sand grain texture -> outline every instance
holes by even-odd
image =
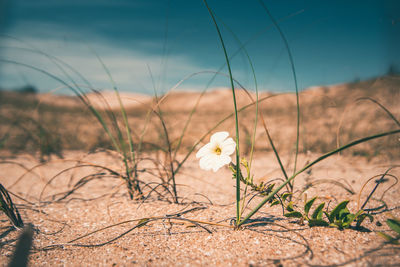
[[[274,264],[286,266],[343,264],[347,262],[349,266],[384,265],[400,263],[399,246],[383,245],[383,240],[375,232],[388,230],[387,225],[377,226],[376,222],[384,222],[387,214],[378,214],[374,223],[367,222],[363,225],[369,231],[341,230],[321,227],[309,228],[283,216],[280,207],[265,207],[254,218],[258,223],[238,231],[224,227],[205,225],[212,233],[188,223],[166,219],[152,222],[131,232],[107,245],[87,248],[70,246],[67,242],[87,233],[123,221],[171,214],[197,207],[202,208],[186,214],[181,217],[202,221],[219,222],[228,225],[235,213],[234,204],[234,183],[227,169],[214,173],[199,171],[196,159],[191,159],[177,178],[180,196],[185,197],[184,203],[177,205],[154,199],[150,199],[143,204],[129,199],[119,179],[101,180],[89,184],[66,199],[57,203],[49,203],[40,209],[34,206],[35,210],[20,208],[22,216],[26,222],[32,222],[38,231],[35,235],[34,244],[36,249],[59,244],[65,245],[45,251],[33,251],[30,260],[32,266],[90,266],[98,265],[181,266],[185,265],[202,266],[206,265],[223,266],[265,266]],[[297,188],[302,188],[306,182],[323,178],[334,181],[346,181],[357,193],[362,183],[375,174],[383,173],[387,167],[383,164],[370,164],[365,159],[356,157],[348,158],[338,156],[330,159],[312,170],[311,174],[300,176],[296,182]],[[2,183],[12,191],[25,198],[33,201],[39,197],[46,181],[56,173],[72,165],[71,163],[53,161],[34,170],[37,175],[29,174],[11,188],[13,178],[23,171],[11,164],[4,164],[1,173]],[[65,191],[72,176],[76,179],[95,170],[90,168],[66,172],[55,179],[42,195],[42,201],[48,201],[52,195]],[[306,193],[310,196],[318,195],[322,198],[351,199],[350,210],[354,210],[357,202],[357,195],[351,195],[342,188],[328,184],[320,184]],[[137,221],[105,230],[72,243],[80,245],[96,245],[112,239],[136,225]],[[9,231],[9,223],[4,215],[1,215],[2,245],[0,262],[7,262],[13,250],[13,241],[19,234],[15,231]],[[395,186],[383,197],[394,216],[400,216],[398,195],[400,194],[399,186]],[[257,155],[254,172],[258,175],[269,175],[264,162],[273,162],[273,154]],[[87,160],[93,163],[106,164],[110,167],[118,167],[118,161],[105,153],[96,153]],[[20,156],[12,162],[22,162],[27,166],[33,166],[39,163],[28,156]],[[69,152],[66,159],[72,160],[80,158],[79,152]],[[302,163],[317,155],[303,156],[299,159]],[[378,201],[372,201],[371,206],[378,205]],[[398,176],[400,171],[396,170],[392,173]],[[368,189],[361,196],[365,199]],[[258,196],[252,204],[261,200]],[[24,203],[16,198],[16,203]],[[385,190],[379,190],[378,196]],[[111,198],[110,192],[115,193]],[[206,195],[207,199],[200,195]]]

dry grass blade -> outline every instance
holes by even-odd
[[[357,205],[358,209],[364,210],[364,209],[366,205],[373,195],[377,189],[379,185],[388,181],[388,177],[393,178],[396,182],[389,187],[389,188],[384,191],[380,199],[381,202],[383,200],[382,199],[386,192],[396,184],[397,184],[398,180],[396,176],[389,174],[390,171],[396,167],[397,166],[393,166],[385,171],[383,174],[374,176],[368,179],[363,185],[360,190],[358,198],[358,202]],[[361,194],[367,184],[379,176],[381,177],[375,181],[376,184],[360,208]]]
[[[58,248],[62,248],[70,246],[75,247],[100,247],[111,243],[121,238],[136,229],[144,226],[151,222],[156,221],[160,221],[168,220],[169,222],[174,221],[182,221],[190,223],[192,225],[200,228],[211,234],[213,232],[203,225],[219,226],[232,228],[231,226],[218,223],[209,222],[189,219],[182,217],[182,215],[196,211],[205,209],[205,207],[195,207],[190,209],[177,212],[172,214],[168,214],[164,216],[144,218],[138,219],[129,220],[110,225],[96,230],[68,241],[67,243],[51,245],[38,249],[44,251]],[[88,244],[74,243],[77,241],[85,238],[102,231],[115,227],[123,225],[130,223],[136,223],[136,225],[123,232],[115,237],[104,242],[99,243],[95,244]]]
[[[325,183],[334,185],[342,188],[348,192],[349,194],[354,195],[355,193],[354,189],[352,188],[350,184],[345,185],[347,184],[337,181],[338,180],[326,179],[319,179],[309,182],[301,192],[301,194],[305,193],[309,188],[316,186],[320,184],[325,184]]]
[[[385,112],[388,116],[396,125],[400,127],[400,123],[398,119],[395,117],[393,113],[386,108],[386,107],[376,100],[370,97],[362,97],[355,100],[354,103],[351,103],[347,106],[345,108],[341,116],[336,132],[336,143],[337,147],[340,147],[340,133],[341,129],[345,116],[345,115],[350,113],[348,109],[350,109],[350,105],[354,105],[357,103],[364,101],[369,101],[376,105]]]

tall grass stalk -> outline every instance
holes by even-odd
[[[213,13],[208,5],[206,0],[203,1],[211,17],[217,31],[224,53],[229,74],[230,81],[232,92],[233,100],[235,115],[235,119],[236,141],[236,173],[239,173],[240,169],[239,136],[238,114],[237,109],[235,90],[233,81],[233,77],[232,73],[229,59],[222,35],[219,28]],[[236,224],[238,225],[240,218],[240,180],[238,176],[236,178]]]
[[[125,108],[124,107],[118,90],[115,82],[109,70],[100,57],[92,48],[93,52],[96,56],[108,76],[111,83],[114,91],[117,97],[123,119],[129,146],[128,157],[126,154],[125,142],[121,135],[120,142],[123,152],[123,159],[125,166],[126,173],[129,192],[131,199],[133,199],[132,187],[141,195],[142,193],[138,182],[137,172],[130,168],[135,168],[136,164],[135,159],[136,159],[135,154],[131,132]],[[119,133],[119,127],[116,121],[116,127]],[[131,163],[129,167],[128,160],[130,158]]]
[[[167,178],[167,184],[169,185],[170,181],[172,181],[172,186],[174,202],[178,204],[178,195],[176,185],[176,173],[174,165],[174,163],[176,152],[173,157],[173,154],[171,144],[167,127],[166,128],[165,120],[162,113],[160,105],[163,99],[165,99],[164,97],[160,100],[159,100],[157,91],[157,87],[154,80],[150,67],[148,66],[149,73],[153,84],[154,95],[155,105],[156,106],[152,107],[153,112],[157,115],[160,120],[165,137],[165,141],[167,146],[167,150],[170,172],[171,176]],[[167,38],[167,36],[165,36],[164,46],[163,53],[164,53],[163,60],[165,56],[165,49]]]
[[[223,25],[231,34],[234,38],[238,44],[240,48],[238,51],[243,51],[249,63],[253,77],[256,94],[256,100],[254,101],[251,96],[249,92],[241,86],[245,91],[248,95],[252,102],[255,103],[255,117],[253,131],[251,138],[250,158],[249,162],[246,162],[247,174],[247,178],[243,195],[242,204],[240,211],[238,222],[239,222],[244,211],[248,186],[248,182],[251,176],[251,167],[253,159],[255,142],[256,132],[258,121],[259,101],[258,89],[258,85],[254,67],[251,59],[249,54],[248,54],[247,50],[238,37],[222,20],[221,22]],[[229,61],[233,58],[231,57],[227,60]],[[214,14],[219,20],[219,18]],[[225,66],[226,62],[225,64],[222,66]]]
[[[241,43],[238,37],[231,31],[231,33],[237,41],[238,42],[240,47],[243,47],[243,51],[245,54],[250,66],[254,81],[256,94],[255,107],[255,116],[253,132],[251,139],[250,159],[248,169],[247,178],[251,180],[251,172],[250,174],[254,154],[254,150],[256,134],[257,126],[258,122],[259,102],[258,87],[257,80],[254,67],[251,59],[245,48]],[[247,192],[248,182],[246,182],[246,186],[243,195],[242,206],[239,217],[238,222],[240,222],[243,213],[246,205],[245,206]],[[239,178],[240,181],[240,177],[236,177]],[[237,168],[236,171],[238,171]]]
[[[299,98],[298,85],[296,71],[293,58],[289,44],[286,37],[278,23],[272,15],[271,13],[265,4],[262,0],[259,0],[259,1],[261,5],[268,15],[275,27],[278,31],[281,38],[284,43],[285,47],[286,52],[287,51],[291,67],[295,89],[296,99],[297,118],[296,129],[296,140],[295,157],[293,170],[293,174],[295,174],[296,173],[298,153],[299,153],[299,148],[300,126],[300,105]],[[293,182],[289,183],[290,189],[291,187],[291,192],[293,193],[294,186]]]
[[[255,90],[256,94],[256,100],[254,101],[251,96],[249,92],[242,86],[241,87],[243,88],[250,98],[255,104],[255,117],[253,131],[251,141],[250,156],[249,165],[251,170],[251,165],[253,158],[255,142],[256,132],[258,122],[259,102],[259,96],[257,79],[254,66],[250,56],[247,51],[244,44],[242,43],[238,37],[232,30],[231,28],[222,21],[221,22],[225,28],[229,31],[234,38],[238,44],[239,48],[238,51],[243,51],[247,60],[249,64],[254,81]],[[233,58],[231,57],[230,56],[229,61]],[[225,64],[222,66],[225,66],[226,62]]]
[[[381,103],[374,99],[369,97],[363,97],[356,99],[352,104],[354,105],[362,101],[369,101],[376,105],[384,111],[396,125],[400,127],[400,123],[390,111],[384,106]],[[340,147],[340,131],[346,114],[349,114],[348,110],[350,107],[351,106],[346,106],[339,121],[339,123],[336,132],[336,143],[337,147]]]
[[[227,61],[228,62],[241,51],[243,50],[249,62],[255,83],[256,95],[256,113],[255,126],[253,134],[253,140],[250,157],[250,165],[251,165],[256,131],[255,131],[258,120],[258,115],[259,115],[263,125],[265,131],[267,135],[268,141],[274,153],[285,179],[289,178],[286,171],[281,159],[270,134],[262,112],[259,112],[258,107],[258,88],[256,76],[254,67],[245,47],[252,39],[248,40],[246,43],[242,44],[237,37],[233,32],[226,24],[222,22],[223,24],[230,32],[239,44],[239,48],[232,55]],[[296,154],[295,157],[295,165],[294,169],[296,169],[297,156],[298,152],[299,138],[299,113],[300,115],[297,81],[296,74],[294,66],[294,62],[292,58],[290,50],[288,45],[285,47],[288,49],[289,59],[291,63],[292,68],[292,72],[294,77],[297,100],[297,112],[298,116],[297,123]],[[207,86],[208,87],[219,72],[227,63],[225,62],[214,76],[210,81]],[[279,26],[277,23],[277,21],[273,19],[273,26],[278,28],[280,30]],[[293,185],[288,184],[290,186],[289,190],[293,192]],[[287,45],[286,39],[282,32],[283,39]],[[245,91],[247,94],[247,90],[242,86],[241,86]],[[254,101],[250,95],[248,94],[251,100]],[[237,82],[240,86],[240,82],[234,81]]]

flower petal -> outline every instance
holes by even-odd
[[[211,143],[207,143],[207,144],[200,148],[198,152],[196,154],[196,158],[204,157],[206,155],[212,153],[212,145]]]
[[[214,165],[214,164],[217,160],[216,157],[218,156],[211,154],[204,156],[200,159],[199,164],[201,169],[207,170],[207,171],[212,169]]]
[[[230,163],[232,160],[230,156],[224,155],[220,155],[220,160],[219,160],[222,165],[226,165]]]
[[[208,170],[213,170],[214,172],[218,171],[222,167],[230,163],[232,159],[231,159],[230,155],[235,151],[236,145],[232,138],[228,138],[230,133],[223,131],[225,132],[218,132],[213,134],[210,138],[210,143],[207,144],[200,148],[196,154],[196,158],[200,158],[199,163],[201,169]]]
[[[236,147],[236,143],[234,142],[232,138],[229,138],[225,140],[221,145],[222,154],[227,155],[232,155],[230,154],[234,153]]]
[[[212,166],[212,170],[215,172],[216,172],[223,166],[225,165],[223,164],[219,161],[214,161]]]
[[[202,157],[199,162],[199,165],[201,169],[206,170],[210,170],[210,168],[208,162],[208,156],[204,156],[206,157]]]
[[[218,143],[222,143],[229,135],[229,133],[225,131],[221,132],[218,132],[213,134],[210,138],[210,143],[214,143],[212,144]]]
[[[210,166],[213,171],[216,172],[222,167],[227,164],[227,162],[226,164],[227,160],[225,155],[223,159],[221,159],[221,156],[218,156],[218,159],[214,160],[211,164]],[[228,157],[229,158],[229,162],[228,163],[232,160]]]
[[[219,169],[225,165],[229,164],[231,162],[231,158],[228,156],[224,155],[220,155],[217,160],[215,160],[212,164],[212,168],[214,172],[218,171]]]
[[[215,162],[212,168],[213,171],[216,172],[224,165],[221,165],[216,162]]]

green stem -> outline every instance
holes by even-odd
[[[133,142],[131,132],[128,121],[127,115],[124,107],[118,90],[115,82],[109,70],[104,63],[98,54],[93,50],[93,52],[99,61],[109,78],[110,82],[111,82],[119,104],[121,109],[121,112],[125,126],[128,140],[129,150],[129,157],[133,166],[135,166],[135,157],[134,153]],[[122,139],[121,142],[125,142]],[[125,155],[125,150],[124,153]]]
[[[212,19],[218,34],[224,53],[228,69],[232,92],[235,114],[236,141],[236,173],[239,173],[240,168],[239,163],[239,130],[238,119],[236,99],[232,73],[229,59],[222,35],[219,28],[213,13],[209,7],[206,0],[203,0],[208,11]],[[237,226],[239,226],[240,218],[240,180],[237,176],[236,179],[236,222]]]
[[[296,97],[297,114],[296,135],[296,146],[295,157],[293,174],[297,173],[296,172],[297,165],[297,161],[299,149],[299,141],[300,133],[299,135],[300,127],[300,106],[299,99],[298,86],[297,77],[295,69],[294,60],[290,49],[289,44],[283,32],[278,23],[262,0],[258,0],[270,18],[275,27],[278,31],[284,43],[289,59],[291,66],[292,73],[294,81]],[[294,185],[289,183],[290,188],[292,193]]]

